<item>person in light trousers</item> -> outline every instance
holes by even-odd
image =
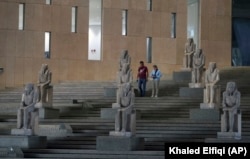
[[[160,79],[162,75],[160,70],[158,69],[157,65],[153,65],[153,69],[150,75],[152,79],[152,96],[150,97],[158,97],[159,87]]]

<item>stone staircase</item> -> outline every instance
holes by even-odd
[[[136,97],[135,104],[136,109],[141,112],[141,118],[137,120],[137,136],[145,138],[145,151],[116,152],[106,151],[96,151],[96,136],[107,136],[110,130],[114,130],[114,120],[100,119],[100,108],[110,108],[111,104],[115,102],[115,97],[103,97],[104,92],[103,87],[114,84],[109,82],[105,83],[95,82],[62,83],[54,86],[54,107],[60,108],[60,119],[44,119],[39,122],[42,124],[52,124],[67,123],[71,125],[73,133],[67,137],[48,137],[48,145],[46,149],[23,149],[25,158],[44,158],[48,159],[63,158],[68,158],[72,159],[76,158],[119,159],[164,159],[164,142],[204,142],[204,138],[216,138],[216,134],[220,129],[220,121],[198,121],[189,119],[189,109],[194,108],[199,108],[199,104],[202,102],[202,98],[187,98],[179,97],[179,87],[187,86],[187,83],[176,83],[173,81],[161,81],[161,88],[159,98],[141,97]],[[250,95],[248,91],[250,88],[249,82],[247,78],[250,74],[250,68],[243,68],[237,69],[234,68],[221,70],[221,79],[220,84],[224,92],[227,81],[237,81],[238,89],[242,95],[241,103],[242,115],[242,135],[244,139],[250,138]],[[10,129],[16,126],[16,110],[20,102],[22,88],[16,88],[14,89],[7,89],[0,92],[0,127],[0,135],[8,135]],[[86,108],[84,104],[73,104],[72,99],[78,99],[92,106]],[[147,96],[150,96],[150,84],[149,82]],[[133,84],[136,88],[136,83]]]

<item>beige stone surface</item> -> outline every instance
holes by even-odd
[[[53,0],[53,5],[45,5],[44,0],[28,0],[6,0],[0,2],[0,67],[4,67],[4,72],[0,74],[0,89],[6,86],[12,87],[29,82],[36,82],[37,78],[37,73],[42,63],[47,63],[53,73],[53,82],[93,80],[102,81],[115,80],[115,76],[117,69],[120,50],[127,49],[132,59],[131,67],[133,71],[133,76],[136,76],[139,61],[143,60],[150,70],[154,63],[160,68],[163,74],[163,78],[171,75],[173,71],[177,71],[181,68],[184,48],[187,34],[186,30],[187,18],[187,13],[186,0],[153,0],[153,11],[146,11],[146,0],[104,0],[103,4],[102,61],[88,61],[88,32],[89,0]],[[200,45],[206,57],[206,61],[215,61],[219,68],[226,66],[230,66],[231,62],[231,2],[227,0],[201,0],[201,10]],[[24,30],[18,31],[18,4],[22,2],[26,2],[25,21]],[[44,59],[44,34],[45,30],[51,32],[51,59]],[[71,33],[71,6],[78,6],[77,33]],[[128,9],[128,36],[122,36],[121,31],[122,9]],[[170,39],[171,13],[177,13],[177,25],[176,39]],[[146,63],[146,37],[152,37],[152,63]]]

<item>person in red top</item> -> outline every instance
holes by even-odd
[[[138,69],[137,79],[138,83],[138,87],[140,91],[140,95],[141,97],[145,96],[146,90],[146,85],[148,77],[148,69],[145,65],[144,67],[144,62],[142,61],[140,61],[140,67]]]

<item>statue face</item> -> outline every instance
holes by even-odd
[[[214,62],[210,62],[209,64],[209,68],[212,73],[216,68],[216,63]]]
[[[33,84],[29,84],[31,83],[27,84],[26,83],[24,91],[26,95],[29,95],[32,91],[34,87]]]
[[[121,54],[121,58],[124,59],[127,55],[127,51],[125,49]]]
[[[42,66],[41,70],[44,72],[48,69],[48,65],[46,64],[42,64]]]
[[[230,92],[230,94],[234,92],[236,88],[236,86],[235,82],[228,82],[227,85],[227,90],[229,94]]]

